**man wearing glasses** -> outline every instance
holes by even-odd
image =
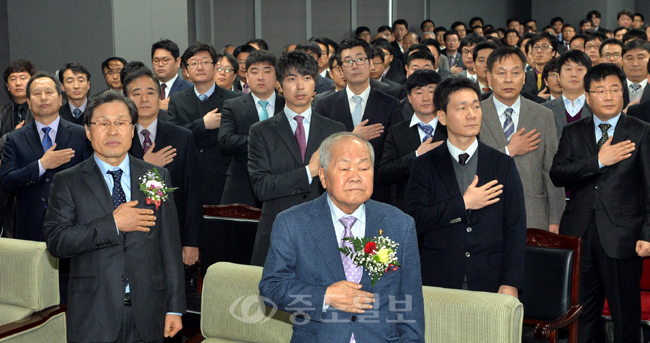
[[[194,87],[179,92],[170,99],[168,111],[170,122],[188,128],[192,131],[199,154],[199,161],[200,167],[204,174],[210,176],[203,179],[203,205],[220,205],[228,168],[230,164],[231,157],[222,155],[219,149],[218,137],[221,124],[221,108],[224,101],[239,96],[238,93],[218,87],[214,81],[215,69],[215,64],[218,60],[215,48],[209,44],[198,42],[189,46],[182,56],[182,65],[194,83]]]
[[[108,90],[112,90],[117,92],[121,92],[123,87],[121,81],[120,76],[120,72],[127,62],[126,60],[120,57],[110,57],[101,63],[101,68],[104,74],[106,82],[109,88],[99,93],[102,93]]]
[[[178,76],[178,70],[180,66],[181,62],[178,45],[169,39],[164,39],[153,44],[151,49],[153,70],[158,78],[161,88],[159,109],[168,110],[169,97],[173,94],[192,87],[191,83]]]
[[[590,69],[584,77],[587,103],[593,111],[593,115],[579,120],[564,128],[549,176],[556,186],[569,188],[572,193],[560,223],[560,234],[575,236],[583,238],[581,257],[579,302],[583,307],[579,329],[579,342],[605,342],[601,316],[604,302],[607,297],[614,325],[614,341],[619,342],[638,342],[640,338],[640,282],[643,264],[642,257],[650,256],[650,150],[650,125],[623,112],[623,93],[627,78],[621,69],[611,63],[602,63]]]
[[[556,37],[552,35],[542,33],[532,38],[529,43],[535,60],[535,68],[526,72],[525,83],[522,91],[541,96],[547,95],[545,82],[542,76],[545,64],[549,62],[553,58],[557,56],[557,51],[559,43]],[[543,92],[545,94],[539,94]]]
[[[611,63],[616,65],[617,67],[622,68],[622,57],[623,43],[616,39],[612,38],[604,41],[601,45],[599,51],[601,59],[601,63]]]
[[[370,62],[374,56],[370,45],[366,42],[357,38],[353,38],[344,41],[340,44],[336,52],[338,59],[338,64],[342,66],[342,72],[347,84],[345,91],[336,92],[319,100],[315,108],[316,113],[344,124],[347,130],[361,135],[372,144],[376,155],[374,169],[378,173],[384,146],[386,131],[389,127],[401,121],[400,104],[397,99],[371,88],[369,83],[371,66]],[[374,177],[375,183],[372,199],[386,203],[390,203],[390,188],[383,185],[378,182],[379,177]]]
[[[234,88],[234,84],[239,70],[239,64],[236,58],[232,55],[228,53],[217,54],[218,59],[215,68],[216,68],[214,81],[216,82],[218,86],[222,88],[240,93],[244,93]]]

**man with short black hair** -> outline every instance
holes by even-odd
[[[422,69],[434,70],[435,63],[435,59],[428,49],[424,48],[420,49],[414,49],[413,51],[407,52],[408,56],[406,62],[407,77],[409,77],[414,71]],[[398,88],[390,90],[389,95],[390,95],[400,100],[406,99],[408,94],[405,85]],[[402,118],[405,120],[407,118]]]
[[[460,52],[461,50],[462,61],[466,69],[459,73],[454,76],[466,77],[476,82],[477,78],[476,72],[474,66],[473,51],[475,46],[480,43],[485,41],[486,39],[474,33],[469,33],[466,37],[462,39],[459,48]]]
[[[370,43],[371,36],[369,27],[364,26],[359,26],[355,31],[355,37],[364,40],[368,43]]]
[[[58,76],[62,90],[67,96],[68,100],[67,104],[60,107],[59,114],[62,118],[68,121],[79,125],[83,125],[83,114],[88,102],[88,95],[90,88],[90,73],[86,67],[77,63],[69,63],[59,70]]]
[[[573,38],[576,34],[576,30],[572,25],[567,23],[567,24],[563,25],[562,30],[562,40],[561,44],[565,50],[570,50],[571,48],[570,43]],[[560,53],[562,52],[564,51],[560,51]]]
[[[178,75],[178,70],[181,64],[180,54],[178,45],[174,42],[168,39],[162,39],[152,45],[151,54],[153,70],[159,80],[161,86],[160,99],[160,108],[166,111],[168,109],[169,97],[173,94],[192,87],[192,83],[188,82]]]
[[[474,66],[476,74],[477,81],[481,94],[491,92],[491,90],[487,76],[487,60],[490,54],[500,47],[496,43],[489,41],[477,43],[472,52],[474,61]]]
[[[584,35],[588,35],[589,34],[588,30],[592,30],[593,29],[591,20],[586,19],[582,19],[579,24],[580,29],[580,33]]]
[[[446,48],[442,52],[443,56],[444,56],[448,59],[451,73],[455,74],[459,73],[465,69],[462,59],[461,53],[458,51],[460,43],[460,40],[458,32],[451,30],[453,31],[447,31],[444,35],[444,39]]]
[[[333,52],[328,43],[328,39],[324,38],[312,38],[308,41],[312,42],[317,43],[321,50],[321,58],[318,59],[319,71],[319,76],[325,78],[329,78],[328,71],[328,65],[329,59]]]
[[[647,34],[643,30],[637,29],[630,29],[632,30],[628,30],[623,36],[622,40],[624,44],[626,44],[632,40],[638,39],[647,41]]]
[[[236,92],[241,92],[235,89],[234,84],[236,80],[239,69],[239,64],[237,60],[232,55],[228,53],[222,54],[217,54],[217,62],[215,65],[215,78],[214,80],[219,87]]]
[[[585,48],[586,36],[585,36],[581,34],[575,34],[577,35],[573,36],[569,43],[570,50],[578,50],[584,52],[585,52]]]
[[[235,90],[242,92],[246,94],[250,93],[250,88],[246,80],[245,59],[254,51],[258,49],[250,45],[242,45],[235,48],[235,49],[232,55],[235,57],[239,65],[238,70],[238,82],[237,79],[234,83]]]
[[[412,107],[411,119],[403,121],[389,128],[379,169],[378,178],[385,185],[397,184],[397,193],[392,200],[393,205],[404,211],[405,194],[412,161],[416,158],[441,145],[447,137],[446,128],[438,120],[436,111],[433,102],[433,96],[435,89],[441,80],[440,76],[432,70],[422,69],[414,71],[409,77],[405,85],[408,96],[407,100]]]
[[[108,90],[116,91],[117,92],[121,92],[123,87],[120,78],[120,73],[123,67],[127,64],[126,60],[120,57],[110,57],[105,60],[101,63],[101,68],[105,77],[106,82],[108,86]],[[105,90],[101,92],[105,92]]]
[[[460,40],[464,38],[467,34],[467,30],[464,23],[457,21],[458,22],[454,22],[451,26],[451,30],[452,30],[458,33],[459,39]]]
[[[221,109],[224,100],[239,96],[240,94],[218,87],[214,81],[215,65],[217,58],[217,53],[212,45],[198,42],[189,46],[183,54],[182,59],[182,66],[187,71],[194,83],[194,87],[180,92],[171,98],[169,106],[169,122],[188,128],[192,131],[196,146],[199,151],[199,164],[202,172],[210,176],[203,179],[202,192],[202,200],[204,205],[216,205],[220,204],[226,177],[231,158],[220,153],[218,138],[221,121]]]
[[[634,18],[634,12],[628,9],[624,9],[617,13],[617,24],[621,27],[628,28],[626,29],[631,29]]]
[[[402,87],[403,86],[383,76],[384,68],[385,55],[383,49],[377,46],[373,46],[373,58],[371,62],[371,66],[370,77],[375,80],[382,82],[390,86],[390,90],[395,89]]]
[[[599,32],[595,32],[587,36],[585,43],[585,51],[590,58],[592,62],[592,67],[600,63],[600,48],[604,41],[608,40],[607,39],[606,35]]]
[[[301,43],[296,46],[295,50],[302,51],[315,58],[319,66],[319,71],[321,65],[323,61],[327,61],[327,53],[322,51],[318,43],[312,42],[308,42],[306,43]],[[316,89],[315,87],[316,94],[320,94],[329,90],[333,87],[334,83],[332,80],[318,75],[316,79]]]
[[[443,80],[452,75],[449,70],[448,59],[446,58],[441,58],[442,51],[440,45],[438,41],[433,39],[422,40],[421,44],[426,46],[429,49],[435,60],[434,69],[441,77]]]
[[[382,39],[377,39],[372,42],[373,45],[381,48],[384,52],[384,68],[383,77],[387,78],[396,83],[401,84],[405,83],[406,77],[404,71],[404,65],[402,61],[395,58],[393,46],[386,40]]]
[[[627,109],[626,113],[631,116],[642,120],[646,122],[650,123],[650,101],[644,101],[634,105],[630,105]],[[648,63],[649,72],[650,74],[650,63]]]
[[[644,15],[638,12],[634,14],[634,18],[632,24],[632,28],[634,29],[643,30],[644,28]]]
[[[555,17],[551,19],[550,24],[552,27],[554,31],[554,33],[560,43],[563,43],[564,39],[562,32],[562,29],[564,25],[564,21],[563,18],[559,17]]]
[[[268,52],[269,48],[268,45],[265,40],[261,39],[252,39],[247,42],[246,41],[246,45],[250,45],[251,46],[257,50],[267,50]]]
[[[592,20],[591,21],[595,30],[600,33],[604,34],[608,31],[606,29],[600,26],[601,22],[601,13],[596,10],[592,10],[586,15],[586,19]]]
[[[393,33],[395,40],[390,43],[393,47],[393,54],[397,59],[402,60],[403,58],[403,54],[406,49],[402,47],[402,42],[404,37],[409,31],[408,22],[403,19],[397,19],[393,24]]]
[[[623,46],[622,57],[623,70],[626,76],[627,80],[625,87],[624,94],[625,104],[635,104],[650,100],[650,87],[647,87],[649,74],[647,66],[650,59],[650,42],[643,40],[633,40]]]
[[[421,23],[420,27],[421,31],[424,35],[425,32],[433,32],[435,29],[435,23],[430,19],[426,19]]]
[[[523,91],[537,95],[542,96],[545,94],[538,94],[545,91],[546,85],[542,77],[542,74],[545,64],[553,58],[557,56],[558,41],[554,36],[542,33],[532,38],[529,42],[531,45],[531,50],[535,59],[535,68],[525,73],[525,82]]]
[[[545,65],[543,73],[543,78],[547,86],[548,92],[550,95],[548,99],[544,102],[549,102],[561,97],[562,93],[562,89],[557,68],[557,64],[558,58],[553,58]]]
[[[611,63],[616,65],[620,68],[622,68],[622,59],[623,43],[619,40],[613,38],[603,41],[599,50],[600,55],[601,59],[601,63]]]

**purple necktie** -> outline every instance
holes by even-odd
[[[363,269],[362,267],[355,266],[351,258],[341,252],[341,257],[344,268],[347,281],[357,283],[361,281]],[[339,223],[340,221],[344,227],[341,243],[341,247],[346,247],[353,248],[352,242],[351,242],[342,238],[353,237],[351,230],[352,227],[357,220],[354,216],[344,216],[339,219]],[[356,341],[353,333],[350,340],[350,343],[356,343]]]
[[[161,86],[161,90],[160,99],[163,100],[166,98],[166,89],[167,85],[163,83]]]
[[[144,129],[141,132],[144,137],[143,146],[144,153],[146,153],[152,144],[152,142],[150,138],[150,133],[148,130]]]
[[[297,127],[295,131],[295,137],[298,144],[302,159],[303,164],[304,163],[306,150],[306,140],[305,131],[303,123],[304,117],[299,115],[298,115],[293,118],[295,119],[297,123]]]
[[[245,94],[249,94],[250,92],[250,88],[248,84],[244,84],[243,89]]]

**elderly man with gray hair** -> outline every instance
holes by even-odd
[[[294,207],[279,214],[274,223],[271,239],[271,245],[260,284],[260,293],[272,301],[282,310],[298,314],[299,321],[294,322],[293,340],[316,342],[368,342],[383,341],[424,342],[424,314],[419,259],[415,226],[412,218],[390,205],[370,200],[373,191],[374,153],[370,143],[357,134],[341,131],[326,138],[319,148],[319,179],[327,192],[315,200]],[[393,255],[402,266],[383,274],[380,280],[373,280],[370,268],[362,267],[347,255],[339,251],[339,247],[350,247],[349,237],[371,239],[374,243],[385,238],[398,243]],[[403,310],[395,310],[395,301],[406,303]],[[377,244],[377,256],[382,252]],[[296,301],[303,302],[296,307]]]

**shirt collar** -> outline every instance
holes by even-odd
[[[157,134],[157,128],[158,118],[157,118],[151,123],[150,123],[148,127],[144,127],[138,123],[135,124],[137,134],[141,134],[142,129],[147,129],[150,133],[150,138],[152,142],[155,142],[156,132]]]
[[[599,129],[599,124],[603,124],[604,123],[609,124],[613,127],[615,127],[616,126],[621,114],[617,115],[617,116],[607,121],[603,121],[599,119],[596,115],[593,116],[594,120],[594,125],[596,129]]]
[[[421,122],[424,124],[428,124],[432,125],[433,129],[435,130],[437,126],[438,121],[438,117],[436,116],[434,119],[427,123],[425,123],[418,118],[414,113],[410,122],[409,127],[412,127],[416,125]]]
[[[272,106],[270,107],[275,108],[276,95],[274,91],[271,96],[266,100],[268,103],[267,107],[268,106]],[[258,98],[252,91],[250,93],[252,96],[254,100],[256,106],[260,103],[258,102],[262,99]]]
[[[365,203],[361,204],[351,215],[345,213],[341,210],[332,202],[330,194],[328,193],[327,199],[331,214],[334,222],[338,222],[342,217],[347,216],[353,216],[362,224],[366,225],[366,218]]]
[[[646,86],[648,82],[648,80],[647,78],[638,83],[641,87],[642,88]],[[627,80],[628,89],[633,83],[634,85],[634,82],[633,82],[628,79]]]
[[[499,101],[496,97],[493,96],[493,98],[497,113],[499,116],[503,114],[508,107],[512,108],[515,113],[518,114],[520,113],[521,97],[520,95],[512,106],[508,106]]]
[[[123,161],[116,167],[110,165],[102,160],[94,152],[93,156],[101,172],[102,176],[106,177],[105,176],[109,170],[113,170],[122,169],[123,173],[122,177],[127,177],[130,181],[130,173],[129,154],[127,153]]]
[[[176,73],[176,75],[172,78],[166,82],[163,82],[159,81],[161,85],[164,84],[168,85],[167,86],[166,89],[166,93],[169,94],[169,91],[172,87],[174,83],[178,77],[178,73]]]
[[[464,151],[459,148],[455,146],[447,139],[446,143],[452,158],[458,162],[459,162],[459,155],[465,153],[469,154],[469,158],[466,160],[468,161],[472,158],[478,147],[478,140],[475,136],[475,139],[471,145]]]
[[[311,118],[312,110],[311,106],[306,110],[302,113],[299,114],[294,112],[291,110],[285,105],[284,110],[285,114],[289,120],[291,122],[295,116],[300,115],[304,117],[304,121],[305,121],[310,124]]]
[[[213,82],[211,88],[205,93],[203,94],[207,95],[207,99],[208,98],[215,92],[216,87],[216,83]],[[201,95],[198,91],[196,87],[197,86],[194,86],[194,91],[197,97],[198,97]]]
[[[562,97],[564,104],[569,106],[574,107],[579,106],[577,107],[582,107],[585,102],[586,98],[585,94],[583,92],[583,94],[572,102],[572,101],[564,96],[564,94],[562,94]]]
[[[371,88],[369,84],[368,83],[368,87],[360,94],[359,95],[363,100],[364,103],[367,103],[369,95]],[[352,98],[355,94],[349,88],[347,85],[345,89],[348,100],[349,101],[351,101]]]
[[[87,96],[83,104],[78,108],[81,112],[82,113],[84,112],[86,107],[88,103],[88,99]],[[73,112],[74,114],[74,110],[77,109],[72,103],[68,101],[68,104],[72,114]]]
[[[60,121],[60,117],[57,113],[57,116],[55,120],[54,120],[48,125],[46,126],[49,127],[55,134],[58,130],[58,128]],[[37,129],[38,132],[41,132],[45,125],[41,123],[38,120],[34,119]]]

